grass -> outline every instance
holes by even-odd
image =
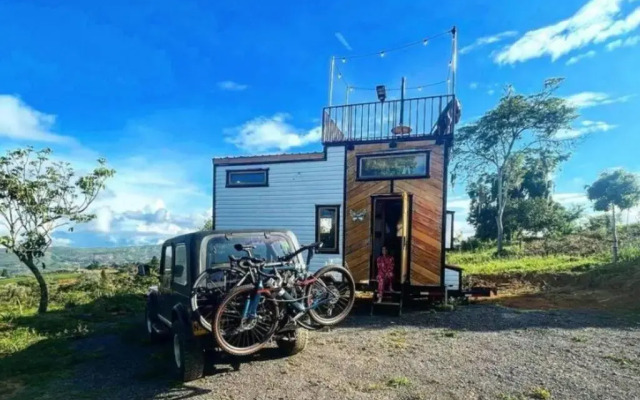
[[[392,348],[401,350],[407,348],[407,331],[404,329],[394,329],[388,333],[385,337],[385,341],[388,346]]]
[[[494,250],[486,250],[478,252],[452,252],[447,255],[447,262],[458,265],[464,268],[465,274],[477,275],[480,274],[485,275],[519,273],[542,273],[575,271],[583,269],[587,269],[593,266],[605,263],[607,260],[604,255],[596,256],[583,257],[563,255],[541,256],[525,256],[521,257],[517,256],[498,258],[494,256]]]
[[[0,286],[0,376],[11,376],[13,379],[0,381],[0,392],[12,393],[18,398],[36,398],[41,396],[50,381],[72,375],[73,367],[84,361],[105,356],[98,351],[81,351],[74,346],[77,340],[98,332],[102,334],[119,330],[124,322],[144,309],[144,292],[151,283],[150,278],[136,276],[130,271],[104,273],[92,271],[80,274],[52,274],[47,276],[50,294],[49,311],[45,314],[37,314],[38,291],[35,279],[27,277],[11,278],[9,283]],[[19,305],[14,297],[20,297]]]
[[[548,400],[552,398],[550,391],[545,388],[539,387],[531,390],[530,394],[529,392],[529,397],[534,399],[543,400]]]
[[[386,382],[386,386],[392,388],[397,388],[411,385],[411,381],[406,377],[402,376],[397,376],[399,377],[394,377],[390,379]]]

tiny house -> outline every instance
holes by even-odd
[[[430,292],[443,292],[445,287],[453,291],[460,290],[461,270],[445,266],[445,249],[452,243],[453,214],[446,211],[449,160],[455,127],[460,115],[460,106],[454,95],[435,96],[325,107],[322,113],[322,152],[214,158],[213,163],[213,229],[262,229],[283,228],[293,231],[302,244],[321,240],[324,244],[309,267],[316,269],[327,263],[344,264],[350,269],[360,289],[374,289],[376,284],[376,259],[385,245],[395,261],[395,286],[403,288],[403,293],[417,296]]]

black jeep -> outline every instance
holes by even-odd
[[[159,272],[160,278],[160,285],[149,288],[146,312],[146,328],[151,340],[172,337],[175,372],[180,380],[188,381],[200,378],[204,372],[206,352],[214,352],[216,347],[209,323],[193,300],[197,291],[193,284],[206,269],[226,266],[229,262],[230,256],[239,257],[244,255],[233,246],[238,243],[251,245],[257,257],[275,261],[279,258],[298,250],[300,246],[294,233],[283,230],[235,230],[231,231],[202,231],[175,237],[163,243]],[[306,329],[300,329],[290,323],[279,328],[274,338],[280,349],[286,355],[295,354],[303,350],[307,343],[308,333]],[[306,266],[302,256],[298,255],[293,260],[296,266],[304,270]]]

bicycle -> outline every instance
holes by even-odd
[[[304,327],[303,317],[308,315],[312,321],[322,326],[332,326],[344,320],[352,308],[355,298],[355,284],[350,272],[341,266],[333,265],[325,266],[313,275],[299,276],[289,261],[306,249],[309,253],[321,245],[317,243],[309,246],[304,246],[295,252],[283,257],[277,263],[268,263],[262,259],[253,257],[250,246],[236,245],[236,250],[246,252],[247,256],[238,260],[240,265],[247,268],[247,275],[252,277],[253,283],[234,287],[225,297],[218,307],[214,317],[213,330],[214,336],[221,349],[233,355],[246,355],[254,353],[264,347],[270,340],[282,322],[292,322]],[[285,305],[281,311],[279,304]]]

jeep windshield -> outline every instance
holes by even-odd
[[[208,268],[224,264],[228,264],[230,255],[237,257],[242,257],[247,255],[244,251],[238,251],[234,249],[235,244],[250,245],[256,247],[252,250],[254,257],[263,258],[269,262],[273,262],[278,261],[278,258],[289,254],[296,250],[290,240],[285,234],[277,233],[271,233],[266,236],[262,233],[247,233],[249,234],[218,235],[211,237],[207,242],[206,246],[207,251],[206,262]]]

